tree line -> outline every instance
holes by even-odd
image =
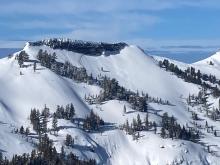
[[[201,71],[200,70],[196,70],[194,67],[189,67],[185,70],[181,70],[178,66],[170,62],[169,60],[165,59],[163,61],[159,61],[159,65],[161,68],[165,68],[166,71],[168,71],[172,72],[177,76],[183,79],[187,82],[189,82],[200,85],[205,88],[211,89],[213,96],[218,97],[220,96],[220,91],[217,85],[220,85],[220,80],[217,80],[215,76],[211,74],[209,75],[201,73]],[[211,84],[215,86],[211,86],[209,83],[211,83]],[[210,82],[208,83],[206,82]]]
[[[185,126],[181,126],[181,125],[177,123],[176,119],[172,116],[171,117],[166,113],[165,112],[162,116],[161,127],[161,132],[160,134],[162,138],[172,138],[187,140],[195,142],[195,141],[199,139],[199,133],[198,131],[196,132],[191,129],[187,129]]]
[[[103,54],[107,55],[112,54],[116,54],[120,53],[120,50],[124,48],[124,47],[128,45],[125,43],[116,43],[112,44],[106,43],[100,42],[102,43],[92,42],[86,42],[78,40],[72,41],[74,40],[66,39],[68,40],[58,39],[48,39],[50,40],[46,40],[35,42],[30,42],[28,43],[32,46],[40,46],[45,45],[50,47],[53,49],[57,49],[70,51],[84,54],[92,56],[98,56]]]
[[[134,117],[132,121],[130,124],[128,120],[126,120],[126,121],[122,126],[121,124],[120,129],[125,130],[126,134],[132,135],[133,139],[134,140],[138,140],[140,137],[140,133],[138,132],[143,131],[154,131],[155,135],[157,131],[157,126],[156,122],[149,121],[149,116],[147,112],[146,115],[144,119],[144,121],[142,121],[142,118],[141,120],[139,113],[135,119]]]

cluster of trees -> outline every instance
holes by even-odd
[[[153,130],[156,134],[157,129],[157,125],[156,122],[153,122],[149,121],[149,117],[147,112],[145,118],[143,122],[142,119],[141,120],[139,113],[135,119],[134,117],[132,121],[130,124],[128,120],[126,120],[126,121],[121,127],[122,130],[125,130],[126,133],[133,136],[134,140],[139,138],[140,137],[139,132],[140,131],[146,131]]]
[[[58,65],[58,63],[56,61],[57,58],[56,53],[50,54],[48,54],[46,50],[44,51],[41,49],[40,49],[37,55],[37,59],[40,61],[41,65],[50,69],[57,67],[56,65]]]
[[[135,95],[130,95],[128,101],[131,105],[132,109],[144,112],[147,112],[148,110],[148,108],[147,97],[143,96],[139,96],[138,93]]]
[[[166,70],[174,73],[179,77],[183,79],[187,82],[189,82],[200,85],[213,91],[213,95],[217,97],[218,96],[220,96],[220,91],[217,86],[218,85],[220,85],[220,81],[216,79],[217,78],[213,75],[202,74],[200,70],[197,70],[193,67],[189,67],[185,70],[184,71],[179,68],[178,67],[178,66],[170,62],[166,59],[162,60],[164,61],[159,61],[159,65],[161,68],[165,68]],[[214,87],[209,84],[210,83],[215,85]],[[208,82],[210,82],[209,83],[205,83]]]
[[[205,123],[205,128],[207,129],[207,133],[213,133],[214,136],[217,136],[217,130],[214,130],[214,128],[211,124],[211,126],[209,126],[207,120]],[[197,124],[197,123],[196,122],[196,124]]]
[[[61,153],[58,153],[55,147],[53,147],[49,146],[49,148],[48,148],[44,151],[43,152],[38,150],[32,150],[31,154],[27,153],[20,155],[15,154],[11,160],[10,160],[5,157],[4,159],[2,154],[0,151],[0,164],[3,165],[25,165],[23,164],[32,165],[75,165],[96,165],[96,161],[93,159],[85,160],[81,160],[75,155],[71,152],[69,154],[65,153],[65,152],[62,146]],[[43,147],[45,148],[48,147],[48,146]],[[46,151],[47,153],[44,152]]]
[[[53,114],[52,116],[50,113],[50,109],[45,105],[44,109],[40,112],[39,110],[35,108],[31,109],[30,118],[31,124],[33,125],[33,129],[37,132],[38,135],[41,135],[48,132],[47,124],[49,120],[50,117],[52,117],[52,130],[54,131],[54,135],[57,135],[58,131],[58,119],[62,119],[71,120],[74,118],[75,114],[75,109],[73,104],[71,103],[72,104],[67,104],[65,107],[61,106],[58,105],[56,110]]]
[[[117,80],[113,78],[114,79],[111,79],[105,76],[100,81],[100,87],[103,88],[103,92],[102,90],[98,97],[99,102],[102,102],[108,100],[115,99],[124,101],[128,101],[132,106],[134,110],[135,109],[141,111],[146,111],[147,109],[147,103],[149,102],[153,102],[161,104],[168,104],[170,105],[169,101],[162,100],[161,98],[157,98],[151,97],[143,92],[141,92],[141,94],[137,91],[136,93],[126,89],[124,87],[120,86]]]
[[[90,114],[86,117],[83,123],[83,129],[85,130],[92,131],[96,131],[100,129],[100,127],[104,125],[105,124],[103,120],[96,114],[92,111],[94,110],[91,110]]]
[[[44,108],[41,113],[39,110],[35,109],[35,108],[31,110],[30,117],[31,124],[33,125],[33,129],[37,132],[37,134],[41,137],[42,134],[46,134],[48,130],[47,128],[47,124],[49,120],[50,115],[50,111],[48,107],[46,107],[46,104]]]
[[[136,93],[126,89],[124,87],[120,86],[117,80],[113,78],[113,79],[108,78],[108,77],[105,76],[101,79],[96,81],[100,82],[98,83],[103,90],[101,90],[100,94],[95,96],[85,96],[85,100],[90,104],[99,103],[110,100],[114,99],[124,101],[126,101],[131,104],[132,109],[140,111],[145,112],[148,110],[148,103],[151,102],[162,104],[171,105],[169,102],[169,101],[162,100],[161,98],[154,98],[149,96],[149,95],[142,92],[141,93],[140,95],[138,91]]]
[[[22,126],[21,125],[20,129],[15,130],[15,133],[21,133],[19,134],[24,135],[28,136],[30,133],[30,131],[28,127],[26,129]]]
[[[87,42],[76,40],[75,41],[67,39],[68,40],[58,39],[48,39],[50,40],[46,40],[35,42],[30,42],[30,45],[33,46],[37,46],[46,45],[54,49],[58,49],[71,51],[88,55],[93,56],[91,55],[99,56],[97,55],[102,55],[104,52],[106,55],[111,54],[116,54],[120,53],[120,50],[124,48],[127,44],[125,43],[119,43],[111,44],[105,43]]]
[[[195,120],[199,120],[197,113],[193,112],[192,113],[192,119]]]
[[[33,129],[37,132],[39,143],[35,144],[37,145],[37,150],[33,150],[31,154],[31,157],[29,154],[25,154],[26,158],[24,155],[17,156],[19,155],[15,155],[11,161],[12,163],[20,161],[22,165],[23,164],[75,164],[80,164],[84,165],[96,164],[95,160],[91,160],[93,159],[87,161],[79,160],[77,156],[76,157],[73,153],[67,154],[65,153],[64,148],[62,146],[61,153],[57,153],[56,149],[53,145],[53,141],[49,139],[48,135],[48,131],[47,124],[49,120],[50,117],[53,117],[52,121],[52,125],[54,132],[58,131],[57,126],[57,118],[63,118],[67,120],[73,118],[75,114],[75,110],[73,105],[72,103],[67,105],[63,109],[62,106],[56,106],[58,107],[56,112],[52,115],[51,116],[49,108],[45,105],[45,106],[41,112],[35,108],[31,110],[30,117],[31,124],[33,125]],[[74,140],[71,135],[67,134],[66,136],[65,145],[67,146],[71,146],[74,144]],[[20,133],[25,133],[23,126],[20,129]],[[9,162],[10,164],[10,161],[6,161]]]
[[[65,164],[70,165],[74,164],[85,165],[95,165],[96,161],[92,159],[86,161],[82,160],[80,160],[77,156],[72,153],[66,154],[63,146],[61,149],[61,153],[58,153],[53,145],[53,141],[49,139],[48,134],[47,123],[49,119],[51,116],[49,108],[47,108],[45,104],[44,108],[41,112],[35,108],[31,110],[30,117],[31,124],[33,125],[33,129],[37,132],[39,143],[36,143],[37,148],[31,152],[31,154],[14,155],[12,159],[10,161],[6,158],[3,159],[2,153],[0,153],[0,164],[3,165],[9,165],[13,164],[17,165],[30,164],[36,165],[35,164],[49,165],[47,164],[58,164],[56,165]],[[71,135],[66,135],[65,145],[70,146],[74,145],[74,140]],[[20,134],[24,134],[28,136],[29,132],[30,132],[28,128],[26,128],[26,131],[22,125],[19,130],[16,131],[20,133]],[[75,114],[75,113],[74,108],[72,104],[68,104],[65,111],[63,112],[74,112],[74,113],[71,114]],[[53,115],[53,119],[52,123],[53,127],[57,127],[57,120],[56,115]],[[64,118],[68,118],[75,116],[68,115],[64,113]]]
[[[71,104],[67,104],[65,107],[65,109],[63,106],[59,106],[58,104],[56,111],[53,115],[54,116],[59,119],[63,119],[70,120],[74,118],[75,114],[75,109],[72,103]]]
[[[38,53],[37,58],[41,64],[41,65],[50,69],[59,75],[72,79],[79,82],[83,82],[87,83],[87,82],[91,84],[92,83],[94,83],[95,79],[91,76],[93,75],[88,75],[85,68],[79,68],[74,66],[68,62],[63,63],[56,61],[57,58],[56,53],[51,54],[47,54],[49,53],[45,50],[44,52],[41,48]]]
[[[23,67],[23,63],[29,60],[29,56],[25,51],[21,51],[16,57],[17,61],[18,59],[18,63],[21,69],[22,65]]]
[[[121,87],[116,79],[112,78],[114,79],[107,78],[109,77],[104,76],[100,81],[100,87],[104,89],[103,90],[100,94],[98,99],[99,99],[100,103],[101,102],[108,100],[117,99],[122,100],[126,98],[127,93],[125,89],[126,88]]]
[[[72,146],[74,143],[74,138],[72,138],[72,136],[68,134],[66,136],[65,145],[68,146]]]
[[[198,95],[193,95],[195,94],[190,95],[190,93],[187,99],[187,101],[188,105],[193,106],[205,104],[208,104],[208,100],[207,100],[209,95],[206,88],[202,88],[199,92]]]
[[[195,94],[191,95],[189,93],[188,99],[187,97],[187,101],[188,105],[193,106],[201,105],[202,106],[202,110],[205,111],[207,117],[211,118],[211,119],[216,121],[216,120],[220,119],[220,98],[219,101],[219,108],[215,108],[213,107],[211,108],[212,103],[208,103],[208,98],[209,94],[207,92],[206,88],[201,88],[203,89],[199,91],[198,95],[193,95]],[[192,118],[195,120],[197,120],[197,115],[194,111],[192,114]]]
[[[220,110],[218,108],[214,108],[214,106],[212,110],[208,115],[211,119],[215,121],[220,119]]]
[[[164,138],[172,138],[182,139],[186,140],[195,141],[199,139],[199,133],[197,132],[195,132],[191,129],[187,130],[184,125],[182,128],[181,125],[177,123],[176,119],[173,116],[169,117],[167,113],[164,113],[162,117],[161,128],[161,137]]]
[[[44,109],[40,112],[38,109],[34,108],[31,110],[30,117],[31,124],[33,125],[33,128],[40,137],[50,131],[54,132],[54,135],[57,135],[58,131],[59,131],[58,126],[58,119],[72,120],[74,123],[75,110],[74,106],[71,102],[71,104],[67,104],[65,107],[61,106],[58,105],[56,110],[51,116],[50,111],[50,109],[45,105]],[[83,129],[87,131],[98,131],[100,127],[104,125],[104,121],[95,113],[91,110],[90,114],[80,121],[83,121],[82,126]],[[49,123],[49,118],[51,118],[52,116],[52,129],[48,129],[47,126],[48,121]],[[20,130],[21,133],[21,134],[25,134],[25,130],[24,130],[23,125]],[[78,121],[78,127],[80,123],[80,122],[79,118]],[[18,133],[19,131],[19,130],[17,131]],[[28,130],[26,130],[26,131],[30,131]]]

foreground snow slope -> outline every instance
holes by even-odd
[[[112,129],[107,130],[102,133],[87,133],[76,128],[74,124],[70,122],[59,120],[59,124],[63,129],[59,133],[58,137],[51,135],[51,138],[55,140],[55,146],[59,149],[63,145],[65,137],[67,133],[71,134],[76,140],[76,145],[74,149],[70,148],[65,148],[76,153],[81,159],[91,158],[95,158],[99,164],[173,164],[217,164],[218,158],[208,153],[202,145],[180,140],[163,139],[151,132],[142,132],[140,140],[133,142],[132,137],[114,127],[124,123],[127,119],[131,120],[139,114],[144,118],[145,114],[132,110],[127,103],[114,100],[109,101],[101,105],[87,105],[84,100],[84,95],[93,94],[98,94],[101,89],[99,87],[73,81],[57,75],[51,71],[39,65],[37,66],[38,70],[35,73],[32,66],[25,68],[20,68],[14,56],[11,58],[0,59],[0,120],[1,130],[7,130],[7,133],[0,133],[0,149],[5,151],[5,156],[10,156],[15,153],[28,152],[34,147],[23,140],[23,145],[19,148],[17,144],[23,139],[18,136],[10,133],[10,125],[19,127],[22,124],[29,126],[28,116],[32,107],[43,108],[45,104],[53,111],[57,105],[65,105],[72,102],[75,107],[77,117],[84,117],[89,113],[91,108],[102,117],[105,121],[115,125]],[[133,91],[146,92],[151,96],[158,97],[171,102],[173,106],[167,106],[150,103],[152,109],[151,120],[160,121],[160,117],[152,112],[158,111],[159,115],[167,112],[177,118],[178,123],[185,124],[191,121],[191,113],[187,112],[187,106],[184,99],[191,93],[197,94],[199,90],[199,86],[185,82],[182,80],[158,67],[157,62],[154,58],[148,56],[136,46],[126,46],[119,54],[106,56],[90,56],[63,50],[55,50],[45,46],[31,46],[27,44],[24,49],[29,55],[31,60],[35,60],[37,54],[40,49],[46,50],[50,53],[56,52],[59,61],[62,62],[68,61],[75,66],[80,67],[85,67],[87,71],[95,76],[102,75],[106,75],[119,81],[119,84]],[[208,134],[206,134],[207,138],[203,141],[209,143],[214,139]],[[123,109],[126,104],[128,113],[124,116]],[[11,147],[6,145],[8,141],[5,139],[12,139]],[[96,151],[91,153],[91,146]],[[188,64],[180,64],[185,68]],[[216,144],[218,140],[214,138]]]

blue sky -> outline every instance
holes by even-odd
[[[53,37],[67,37],[67,38],[110,42],[123,41],[141,46],[143,48],[152,52],[179,54],[186,62],[190,55],[205,53],[208,55],[216,51],[220,48],[220,4],[219,0],[79,0],[9,0],[0,0],[0,48],[11,47],[21,47],[26,41],[43,39]],[[186,58],[183,57],[185,53]]]

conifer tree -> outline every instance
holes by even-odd
[[[1,151],[0,152],[0,164],[3,164],[3,155]]]
[[[157,131],[157,126],[156,122],[153,122],[154,131],[155,135]]]
[[[25,135],[28,136],[30,132],[29,128],[27,127],[25,131]]]
[[[70,105],[69,118],[70,119],[72,119],[75,115],[75,109],[72,103]]]
[[[55,114],[53,116],[52,125],[54,132],[54,136],[58,131],[58,126],[57,128],[58,121],[56,115]]]
[[[145,128],[148,132],[149,128],[149,125],[148,112],[146,113],[145,122]]]
[[[214,136],[217,136],[217,131],[215,129],[214,134]]]
[[[74,144],[74,140],[71,135],[67,134],[66,136],[65,145],[68,146],[72,146]]]
[[[36,70],[36,62],[34,62],[33,67],[34,73]]]
[[[166,134],[164,127],[162,127],[161,130],[161,134],[160,134],[162,138],[165,138]]]
[[[126,114],[126,106],[124,105],[123,109],[123,113]]]
[[[142,130],[142,123],[139,113],[137,116],[137,130],[140,131]]]
[[[24,128],[25,127],[21,126],[19,132],[21,133],[19,134],[24,134]]]

